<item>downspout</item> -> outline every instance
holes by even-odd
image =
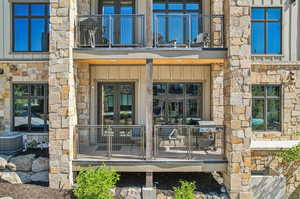
[[[92,0],[90,0],[90,2],[89,6],[90,4],[89,9],[89,13],[91,17],[92,13]]]
[[[292,59],[292,36],[293,36],[292,31],[292,21],[293,23],[292,18],[292,4],[290,0],[289,5],[289,49],[288,47],[289,53],[289,61],[293,60]],[[282,48],[283,50],[283,45]],[[283,38],[282,39],[283,41]]]

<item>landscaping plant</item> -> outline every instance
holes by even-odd
[[[79,172],[79,174],[76,178],[76,185],[74,191],[73,191],[75,196],[79,199],[113,199],[113,195],[111,190],[116,187],[116,183],[117,183],[119,179],[119,175],[116,171],[108,169],[105,165],[102,166],[96,169],[85,169]]]
[[[180,186],[178,187],[173,187],[173,189],[175,193],[175,199],[194,199],[196,198],[194,194],[194,192],[196,188],[195,182],[181,181],[180,182]]]

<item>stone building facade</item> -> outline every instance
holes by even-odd
[[[142,16],[143,22],[134,21],[136,26],[133,32],[143,27],[141,31],[143,36],[137,35],[133,40],[145,39],[140,46],[123,46],[115,42],[125,33],[117,29],[123,29],[120,18],[111,26],[114,37],[118,39],[106,41],[102,38],[106,46],[92,46],[92,40],[100,40],[97,36],[91,37],[96,32],[105,31],[103,27],[108,21],[104,18],[99,20],[97,14],[105,11],[105,6],[100,8],[104,0],[30,0],[30,3],[45,3],[50,5],[49,11],[51,27],[49,33],[49,52],[38,53],[34,52],[6,52],[13,47],[3,39],[11,32],[0,33],[0,123],[2,131],[14,131],[14,100],[12,88],[13,84],[48,83],[48,131],[41,133],[26,132],[32,139],[49,141],[49,174],[50,186],[54,188],[72,188],[75,174],[80,167],[98,166],[104,163],[121,171],[132,171],[130,167],[141,172],[147,172],[146,186],[153,187],[153,172],[184,171],[218,172],[222,174],[227,191],[232,199],[250,199],[255,197],[251,189],[251,178],[258,173],[266,175],[268,170],[278,170],[280,164],[274,154],[287,146],[295,145],[300,137],[294,133],[300,130],[300,52],[297,47],[299,36],[300,3],[287,0],[277,1],[235,0],[185,1],[191,2],[191,6],[200,6],[204,15],[211,16],[203,21],[202,31],[209,34],[207,41],[201,31],[195,40],[200,46],[193,48],[189,37],[185,47],[171,40],[171,45],[160,49],[154,21],[156,8],[156,0],[133,0],[135,13]],[[198,117],[202,120],[213,122],[218,128],[215,147],[220,153],[217,159],[187,160],[184,167],[179,167],[176,160],[167,161],[154,157],[157,139],[153,136],[152,127],[157,125],[152,117],[154,90],[151,85],[158,84],[187,84],[196,83],[201,85],[201,106]],[[133,113],[134,122],[127,126],[138,125],[152,132],[146,132],[146,159],[131,159],[114,160],[116,164],[91,154],[84,155],[79,153],[86,146],[97,146],[95,152],[107,146],[101,148],[97,129],[101,124],[99,117],[104,117],[103,110],[111,105],[105,104],[103,84],[112,85],[119,89],[121,83],[133,84],[133,96],[126,105],[134,103]],[[251,51],[253,47],[252,38],[253,8],[273,8],[281,10],[282,52],[278,54],[255,54]],[[279,130],[253,130],[253,85],[276,85],[280,87]],[[295,169],[287,178],[286,197],[295,195],[295,191],[299,190],[300,178],[300,169]],[[4,0],[0,5],[0,16],[9,14],[6,8],[12,7],[16,4],[26,2],[17,0]],[[89,23],[79,26],[83,17],[85,22],[94,23],[101,29],[81,30]],[[11,18],[5,18],[5,23],[0,23],[0,29],[11,22]],[[115,9],[122,10],[122,5],[116,4]],[[267,118],[257,118],[259,123]],[[132,21],[125,19],[129,27]],[[124,161],[132,162],[126,167]],[[85,36],[89,39],[82,45]],[[86,129],[81,132],[78,126]],[[127,0],[127,9],[131,1]],[[121,119],[114,116],[113,120]],[[256,147],[263,144],[264,148]],[[132,145],[137,143],[131,140]],[[166,167],[171,170],[162,169]]]

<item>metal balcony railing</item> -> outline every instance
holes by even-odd
[[[188,159],[202,159],[208,156],[212,157],[215,155],[223,155],[224,151],[224,126],[202,126],[180,125],[156,125],[154,128],[154,158],[165,158]]]
[[[152,154],[154,159],[163,159],[196,160],[216,158],[224,157],[224,126],[212,126],[174,125],[156,125],[154,126],[153,149]],[[74,143],[76,158],[88,158],[111,159],[145,159],[146,144],[145,142],[147,134],[145,134],[145,127],[141,125],[90,125],[86,126],[77,126],[76,128]]]
[[[143,158],[145,154],[145,130],[144,126],[140,125],[96,125],[92,126],[77,126],[76,129],[77,139],[76,137],[75,142],[77,149],[77,155],[96,156],[100,158],[139,158]]]
[[[82,16],[78,17],[77,33],[76,38],[78,47],[88,47],[92,48],[99,47],[142,47],[144,44],[144,15],[99,15],[95,16]]]
[[[179,47],[190,48],[225,48],[224,23],[224,15],[211,15],[207,16],[203,15],[179,14],[160,14],[154,13],[153,22],[153,47],[170,47],[175,48]],[[98,47],[144,47],[145,41],[145,22],[144,15],[98,15],[96,16],[82,16],[78,17],[76,39],[77,47],[95,48]]]
[[[190,48],[194,47],[203,48],[224,48],[224,19],[223,15],[215,15],[207,16],[201,15],[179,14],[154,14],[154,47],[181,47]]]

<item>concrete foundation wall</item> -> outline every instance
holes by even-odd
[[[251,199],[286,199],[286,192],[285,194],[286,186],[286,182],[285,177],[273,176],[255,176],[255,175],[251,177],[251,187],[253,194],[253,198]]]

